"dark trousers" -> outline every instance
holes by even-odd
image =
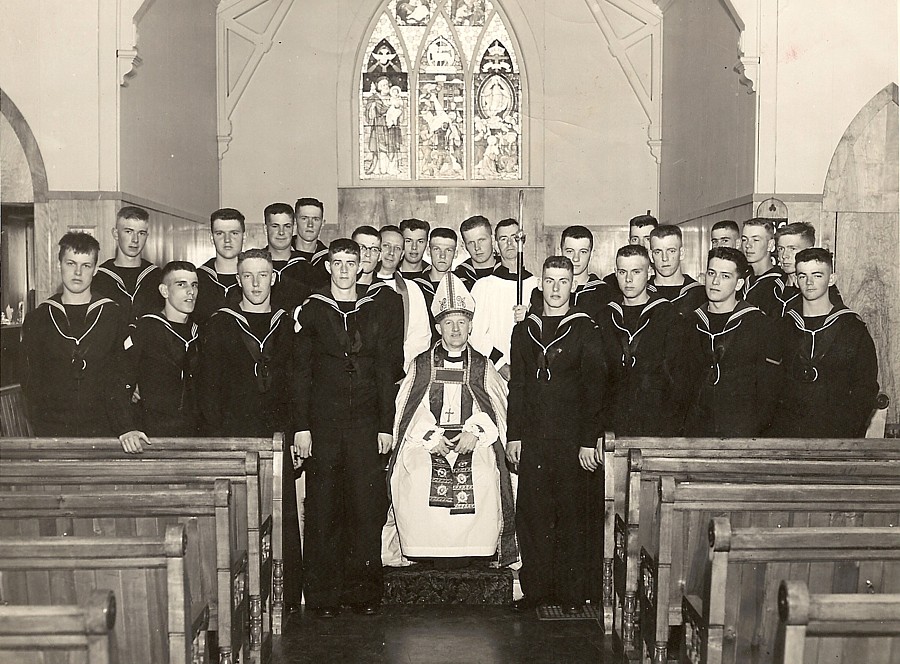
[[[522,443],[517,501],[517,531],[522,561],[520,579],[524,595],[534,601],[542,603],[581,604],[587,596],[587,526],[589,482],[591,475],[579,466],[578,451],[569,440],[525,439]]]
[[[282,504],[284,580],[284,602],[286,606],[300,607],[302,598],[303,580],[303,558],[297,506],[295,481],[299,474],[294,470],[290,452],[291,441],[286,440],[286,449],[284,454],[282,492]]]
[[[378,454],[376,427],[333,428],[313,426],[312,431],[312,457],[308,460],[305,509],[305,586],[307,605],[313,608],[343,604],[376,603],[382,601],[383,579],[381,559],[381,532],[386,520],[387,502],[384,458]]]

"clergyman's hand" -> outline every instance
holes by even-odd
[[[521,440],[516,440],[514,441],[507,441],[506,454],[507,459],[511,464],[518,465],[520,461],[521,451]]]
[[[597,449],[594,447],[580,447],[578,454],[579,462],[582,468],[590,472],[594,472],[599,466],[599,461]]]
[[[445,456],[450,452],[453,447],[452,443],[445,437],[442,435],[440,440],[430,451],[431,455],[435,455]]]
[[[306,459],[312,456],[312,443],[313,443],[310,430],[295,432],[293,444],[294,454],[297,458],[301,460]],[[299,467],[298,463],[295,467]]]
[[[465,454],[474,450],[478,440],[477,436],[469,432],[463,431],[454,438],[450,439],[449,443],[455,443],[455,451],[460,454]]]
[[[379,454],[388,454],[392,450],[393,446],[393,435],[386,433],[378,433],[377,437],[378,439],[378,446]]]
[[[119,440],[125,452],[131,454],[139,454],[143,452],[142,442],[151,445],[151,442],[144,432],[135,430],[134,430],[119,435]]]

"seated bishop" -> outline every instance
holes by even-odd
[[[489,360],[468,345],[476,303],[458,276],[447,274],[437,287],[432,307],[440,340],[427,351],[416,357],[399,389],[394,428],[395,447],[389,464],[389,484],[392,506],[383,540],[383,562],[387,565],[403,565],[406,559],[488,558],[500,567],[517,561],[514,533],[514,507],[510,476],[505,463],[507,385]]]

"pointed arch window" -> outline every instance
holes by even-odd
[[[523,92],[519,58],[505,18],[492,0],[388,0],[378,15],[365,49],[361,69],[359,95],[359,179],[367,181],[440,181],[517,181],[523,179]]]

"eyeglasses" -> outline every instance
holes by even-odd
[[[381,248],[376,246],[370,247],[360,246],[361,253],[370,254],[381,254]]]

